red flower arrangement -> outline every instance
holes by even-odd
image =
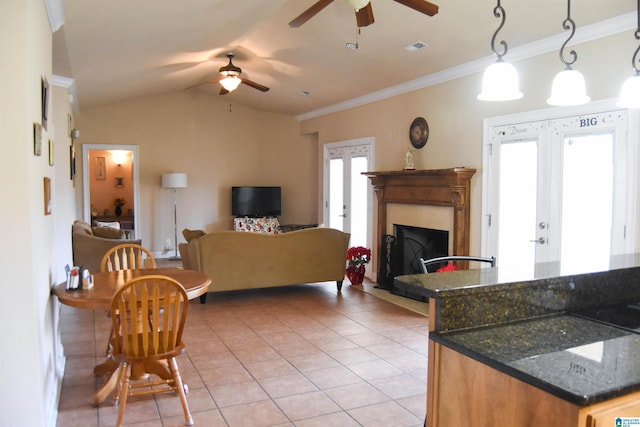
[[[351,284],[358,285],[362,284],[364,278],[365,268],[365,264],[369,263],[371,258],[371,250],[361,246],[349,248],[347,254],[348,265],[346,269],[346,275]]]
[[[449,262],[444,266],[437,269],[436,272],[448,272],[458,270],[458,269],[453,263]]]

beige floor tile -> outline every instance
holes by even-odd
[[[340,407],[333,402],[328,396],[321,392],[317,391],[298,395],[291,396],[275,399],[275,402],[289,418],[293,421],[320,416],[341,411]]]
[[[265,392],[258,382],[251,380],[252,381],[241,382],[230,384],[225,384],[207,387],[209,390],[219,408],[223,408],[236,405],[244,404],[257,401],[268,400],[269,396]]]

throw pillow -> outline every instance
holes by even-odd
[[[96,221],[95,224],[96,227],[108,227],[113,228],[119,230],[120,228],[120,223],[116,221],[117,222],[104,222]]]
[[[202,230],[195,230],[183,229],[182,233],[186,241],[189,242],[194,239],[204,236],[206,233]]]
[[[91,228],[94,236],[103,238],[114,239],[121,239],[124,235],[124,230],[117,229],[110,227],[105,227],[100,226]]]

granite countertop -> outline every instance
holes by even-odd
[[[640,390],[640,335],[610,326],[564,313],[549,315],[502,324],[448,332],[432,332],[429,338],[435,341],[523,381],[580,406],[586,406]]]

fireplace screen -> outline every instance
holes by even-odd
[[[395,246],[393,257],[393,275],[421,274],[420,258],[429,259],[448,255],[449,235],[449,231],[394,224]],[[435,271],[439,266],[435,265],[429,268],[429,272]]]

